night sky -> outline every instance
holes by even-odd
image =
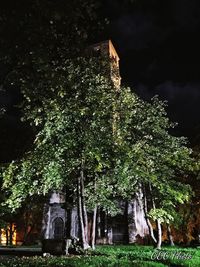
[[[132,4],[123,4],[127,1],[117,1],[107,0],[106,14],[110,19],[110,23],[108,36],[110,36],[121,58],[121,73],[123,83],[132,87],[136,93],[144,99],[148,100],[156,94],[160,96],[160,99],[168,101],[168,114],[171,120],[178,122],[178,127],[174,134],[188,136],[193,143],[200,132],[200,49],[200,1],[196,0],[171,0],[165,1],[159,0],[139,1],[132,1]]]
[[[155,95],[159,95],[160,99],[169,101],[167,111],[170,118],[173,122],[178,122],[178,126],[174,132],[175,135],[183,135],[189,137],[191,144],[200,143],[200,69],[200,55],[199,51],[200,47],[199,35],[200,31],[200,0],[131,0],[103,0],[104,4],[101,9],[101,16],[107,17],[110,23],[100,36],[97,36],[97,41],[111,38],[121,59],[120,64],[122,83],[129,86],[140,96],[145,100],[149,100]],[[17,116],[7,116],[5,121],[1,121],[0,138],[0,161],[6,161],[12,159],[12,154],[16,156],[21,148],[19,144],[29,142],[31,133],[26,126],[22,125],[19,121],[19,114]],[[9,93],[0,92],[0,106],[6,105],[11,106],[18,102],[17,96]],[[14,113],[18,111],[14,108]]]

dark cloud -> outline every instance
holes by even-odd
[[[200,54],[199,50],[200,44],[199,38],[200,26],[200,0],[170,0],[166,1],[154,0],[145,1],[145,0],[132,1],[133,4],[121,4],[126,2],[117,0],[115,1],[108,1],[109,9],[111,14],[110,35],[113,40],[121,59],[121,69],[122,81],[131,86],[143,99],[150,99],[153,95],[158,94],[162,100],[168,100],[168,113],[171,119],[179,123],[178,129],[180,133],[191,137],[193,134],[193,129],[200,125],[200,109],[199,105],[200,99]],[[114,5],[114,17],[112,11],[112,5]]]
[[[154,24],[152,18],[144,15],[140,13],[141,14],[135,14],[134,16],[130,14],[122,16],[115,22],[114,22],[112,26],[116,28],[117,35],[121,36],[120,37],[120,43],[125,45],[122,45],[122,49],[144,49],[148,47],[151,42],[155,39],[156,33],[158,30]]]
[[[170,33],[170,29],[166,28],[164,31],[163,29],[156,20],[156,18],[151,14],[144,14],[140,11],[132,13],[126,13],[120,16],[115,20],[111,22],[110,26],[112,33],[111,33],[116,41],[119,45],[121,52],[128,50],[133,50],[131,49],[140,50],[145,49],[150,47],[153,45],[157,45],[163,42],[167,38]]]
[[[167,81],[158,85],[154,88],[150,88],[143,84],[138,84],[135,88],[136,93],[146,100],[150,100],[154,95],[158,95],[161,100],[167,100],[168,104],[167,110],[171,120],[178,123],[178,127],[177,132],[186,135],[190,137],[194,134],[195,129],[200,126],[200,116],[199,118],[200,110],[200,104],[199,106],[200,98],[200,83],[191,83],[183,84],[175,83],[171,81]]]
[[[175,24],[179,31],[180,30],[191,30],[193,31],[199,28],[200,18],[199,14],[200,10],[200,5],[199,0],[176,0],[172,2],[172,15],[175,22]]]

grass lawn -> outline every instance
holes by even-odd
[[[181,266],[190,267],[200,267],[200,249],[188,248],[180,248],[176,247],[172,248],[168,247],[164,247],[161,251],[154,250],[152,247],[148,246],[120,245],[114,246],[98,246],[96,250],[88,252],[88,254],[83,256],[71,256],[53,257],[44,258],[40,257],[18,258],[8,258],[6,257],[0,258],[0,267],[8,266],[9,267],[44,267],[48,266],[55,267],[88,267],[92,266],[99,267],[164,267],[168,266],[175,267]]]

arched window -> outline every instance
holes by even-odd
[[[63,218],[57,217],[54,221],[54,239],[63,239],[64,237],[64,223],[62,219]]]

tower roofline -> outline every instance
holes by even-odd
[[[109,46],[112,51],[113,49],[114,54],[116,55],[118,60],[120,60],[120,58],[110,38],[109,40],[106,40],[109,42]]]
[[[112,39],[107,39],[109,40],[106,40],[93,44],[90,46],[88,47],[94,47],[99,46],[103,44],[108,44],[109,48],[109,51],[113,53],[111,54],[114,54],[117,58],[117,60],[120,60],[120,58],[111,40]]]

